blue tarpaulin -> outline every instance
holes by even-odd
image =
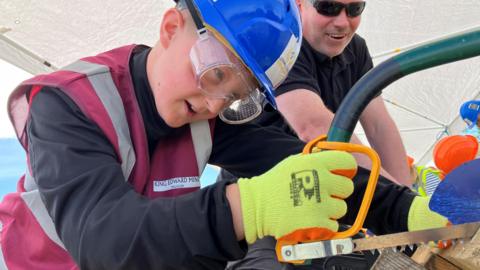
[[[480,221],[480,158],[461,165],[447,175],[443,181],[439,184],[432,197],[429,205],[432,210],[446,217],[454,224],[462,224],[464,223]]]

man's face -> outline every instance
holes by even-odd
[[[214,118],[230,103],[224,99],[207,95],[199,88],[199,84],[194,70],[190,56],[191,49],[199,39],[190,17],[185,20],[185,14],[176,10],[170,10],[164,16],[164,20],[162,23],[160,40],[152,50],[148,58],[147,65],[147,72],[150,85],[152,89],[157,110],[159,114],[170,127],[179,127],[192,122]],[[216,75],[223,76],[217,72]],[[208,79],[213,80],[218,77]]]
[[[333,17],[330,17],[319,14],[313,6],[308,0],[301,0],[300,10],[301,10],[303,33],[304,38],[308,41],[315,50],[332,58],[342,53],[353,37],[361,21],[361,16],[353,17],[347,17],[345,9],[337,16]],[[339,2],[346,4],[360,1],[358,0],[336,0]]]

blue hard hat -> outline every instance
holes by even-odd
[[[461,108],[460,109],[460,114],[463,120],[467,123],[469,128],[471,128],[476,125],[477,121],[480,111],[480,100],[471,100],[473,101],[468,101],[462,104]]]
[[[196,7],[205,25],[216,30],[241,59],[254,75],[260,84],[260,89],[264,94],[268,102],[276,109],[273,91],[287,76],[298,56],[300,50],[302,38],[301,22],[298,8],[294,0],[192,0]]]

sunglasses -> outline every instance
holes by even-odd
[[[310,1],[318,13],[324,16],[333,17],[338,16],[345,7],[347,17],[352,18],[361,15],[365,8],[366,2],[362,1],[345,4],[341,2],[333,1],[328,1],[310,0]]]

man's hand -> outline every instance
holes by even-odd
[[[238,184],[240,195],[243,222],[246,240],[250,243],[267,235],[279,238],[299,229],[306,229],[314,227],[321,227],[333,231],[338,231],[338,224],[337,220],[347,212],[347,206],[343,199],[349,196],[353,191],[353,185],[351,178],[356,174],[356,164],[353,156],[345,152],[335,151],[327,151],[314,154],[290,156],[264,174],[250,179],[239,179]]]

